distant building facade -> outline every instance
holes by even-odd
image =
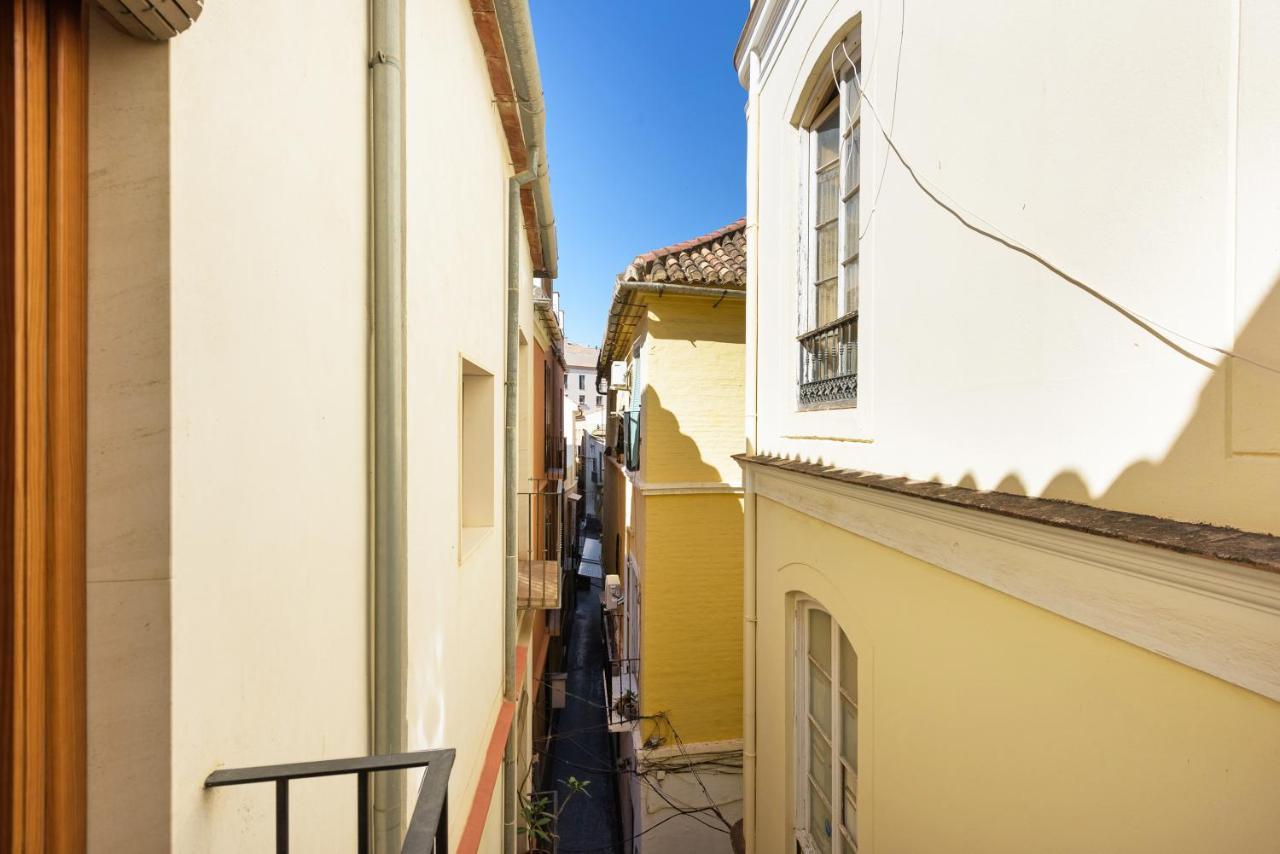
[[[599,353],[598,348],[567,342],[565,351],[568,374],[566,388],[569,398],[589,423],[593,415],[603,409],[604,397],[596,385],[596,365]]]
[[[601,505],[610,728],[616,733],[618,755],[627,772],[619,775],[627,852],[719,851],[740,814],[741,726],[742,491],[739,468],[731,456],[741,449],[745,259],[744,227],[738,222],[702,237],[640,256],[618,277],[597,368],[599,380],[609,383],[607,440]],[[698,812],[680,815],[681,805]]]

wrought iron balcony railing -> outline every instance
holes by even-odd
[[[606,452],[611,454],[619,460],[623,457],[625,445],[624,417],[625,413],[621,412],[612,412],[608,414],[606,444]]]
[[[554,471],[563,472],[565,468],[566,458],[565,442],[563,436],[550,435],[544,439],[544,468],[548,471]]]
[[[618,732],[627,730],[631,722],[639,717],[640,661],[639,657],[626,657],[623,651],[625,647],[624,625],[625,613],[621,608],[607,608],[602,605],[601,629],[606,653],[606,661],[603,676],[610,731]]]
[[[620,658],[607,661],[604,677],[608,715],[608,723],[610,731],[626,731],[640,715],[640,658]]]
[[[622,413],[623,421],[623,431],[625,438],[625,464],[628,469],[634,471],[638,469],[640,465],[639,455],[641,438],[640,421],[640,410],[636,409]]]
[[[829,406],[847,406],[857,402],[857,353],[858,317],[856,312],[819,327],[800,336],[799,403],[802,408],[819,408]]]
[[[565,499],[562,480],[535,481],[531,491],[519,493],[518,572],[517,604],[522,610],[545,609],[558,609],[560,604],[562,537]]]
[[[372,774],[420,767],[425,769],[417,800],[401,850],[403,854],[444,854],[448,849],[448,784],[455,755],[453,749],[444,749],[234,769],[220,769],[209,775],[204,784],[205,789],[259,783],[274,783],[276,854],[286,854],[289,850],[289,785],[291,781],[310,778],[346,775],[356,775],[356,802],[357,834],[355,851],[365,854],[370,850],[369,818],[372,807],[369,796],[369,779]]]

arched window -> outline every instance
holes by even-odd
[[[799,849],[807,854],[851,854],[857,850],[858,701],[857,684],[857,656],[847,637],[827,612],[811,600],[804,600],[797,609],[796,638],[798,657],[796,704],[798,725],[797,766],[794,782],[797,808],[796,833]]]
[[[829,62],[823,64],[834,72],[829,85],[823,87],[805,134],[808,167],[807,242],[808,273],[802,287],[799,338],[800,351],[798,387],[800,408],[850,407],[856,405],[859,279],[861,132],[857,73],[860,65],[856,34],[836,45]]]

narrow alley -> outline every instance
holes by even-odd
[[[549,779],[554,780],[559,803],[564,806],[558,821],[559,836],[558,854],[577,852],[607,854],[620,850],[614,779],[610,769],[613,763],[602,678],[604,659],[601,625],[600,595],[602,588],[599,538],[587,535],[583,542],[581,563],[578,572],[583,584],[590,584],[578,596],[566,659],[566,704],[559,714],[548,746]],[[586,795],[571,794],[570,777],[587,783]]]
[[[642,0],[0,0],[0,854],[289,854],[1280,854],[1280,30],[1280,0]]]

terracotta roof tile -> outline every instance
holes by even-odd
[[[1272,573],[1280,573],[1280,537],[1201,523],[1186,522],[1058,500],[985,491],[846,469],[768,455],[744,455],[734,457],[742,462],[771,467],[859,486],[980,511],[1215,560],[1226,561]]]
[[[708,234],[637,256],[619,278],[632,281],[744,288],[746,281],[746,252],[745,219],[741,219]]]

